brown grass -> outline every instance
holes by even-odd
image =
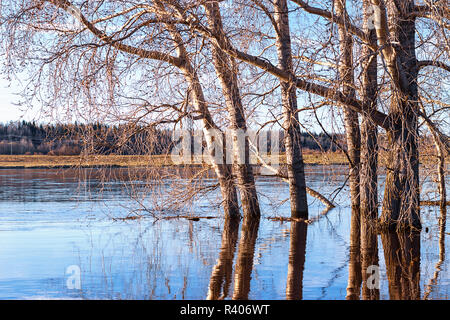
[[[141,167],[148,166],[157,167],[172,166],[174,165],[171,159],[170,155],[156,155],[146,156],[124,155],[103,155],[83,157],[79,156],[32,155],[0,155],[0,168],[53,168],[76,167]],[[339,152],[320,152],[307,150],[303,155],[305,164],[327,165],[346,164],[348,163],[345,153]],[[421,156],[421,163],[433,162],[436,160],[431,156]],[[383,151],[380,157],[380,165],[384,166],[386,161]],[[281,164],[285,163],[285,157],[281,154],[280,159]]]
[[[0,168],[50,168],[73,167],[127,167],[152,166],[171,166],[172,164],[169,156],[161,156],[157,155],[149,156],[127,156],[107,155],[83,157],[77,156],[60,156],[38,155],[0,155]]]

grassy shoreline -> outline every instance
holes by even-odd
[[[199,161],[190,165],[178,165],[173,163],[170,155],[147,155],[143,156],[129,155],[103,155],[83,157],[79,156],[32,155],[0,155],[0,169],[27,169],[38,168],[42,169],[49,168],[67,168],[80,167],[85,168],[108,167],[121,167],[125,168],[136,167],[176,167],[185,166],[197,167],[201,165]],[[305,164],[310,165],[344,165],[348,164],[347,158],[343,152],[314,152],[308,151],[303,154]],[[431,157],[425,156],[420,158],[422,164],[428,164],[437,161]],[[380,158],[380,165],[383,166],[387,160],[381,153]],[[286,163],[284,155],[280,155],[280,164]]]
[[[38,155],[0,155],[0,169],[12,169],[53,168],[59,168],[82,167],[88,168],[93,167],[143,167],[147,166],[158,167],[163,167],[180,166],[173,163],[170,155],[134,156],[136,155],[105,155],[84,157],[76,156],[60,156]],[[304,160],[306,164],[328,165],[337,164],[346,164],[347,160],[344,154],[335,152],[325,153],[304,153]],[[284,156],[280,156],[280,163],[284,163]],[[189,166],[199,166],[201,163],[195,163]]]

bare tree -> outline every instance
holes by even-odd
[[[239,159],[235,159],[236,163],[234,166],[240,192],[244,215],[256,216],[260,216],[260,211],[253,173],[250,163],[249,145],[246,136],[243,144],[239,140],[238,133],[245,134],[247,130],[246,117],[239,90],[237,65],[234,59],[226,54],[220,47],[214,44],[212,49],[213,57],[213,61],[217,75],[221,82],[223,92],[230,117],[231,123],[231,128],[233,131],[233,149],[235,153],[235,158],[238,158],[244,155],[244,163]],[[227,41],[223,30],[220,9],[217,2],[210,2],[205,4],[205,8],[209,25],[211,30],[225,41]]]
[[[284,119],[283,129],[286,131],[285,140],[286,159],[290,193],[291,215],[295,218],[308,218],[308,209],[306,193],[306,187],[304,167],[301,145],[301,135],[298,115],[297,110],[297,97],[295,85],[292,80],[294,77],[294,71],[289,23],[289,13],[287,4],[287,0],[274,0],[274,27],[276,32],[278,59],[279,68],[290,75],[290,81],[281,81],[281,90]]]

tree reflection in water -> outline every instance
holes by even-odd
[[[225,221],[218,260],[212,271],[208,289],[207,299],[224,299],[230,296],[230,287],[233,287],[232,299],[248,299],[255,252],[256,241],[260,224],[260,219],[250,218],[244,219],[239,239],[239,231],[240,219],[225,219]],[[421,245],[419,232],[382,231],[380,236],[383,248],[388,283],[389,299],[394,300],[415,300],[421,298],[420,279]],[[346,299],[380,300],[380,289],[374,280],[376,276],[371,270],[371,266],[379,267],[379,261],[378,232],[375,226],[373,216],[367,217],[362,216],[360,221],[353,220],[351,224],[349,269]],[[287,271],[286,296],[287,300],[303,299],[303,277],[305,264],[308,223],[291,221],[290,229],[289,260]],[[432,289],[437,283],[437,278],[445,257],[445,242],[446,214],[441,212],[441,217],[439,225],[439,260],[436,265],[436,271],[425,290],[423,298],[427,299]],[[237,254],[233,278],[233,263],[237,246]]]
[[[222,236],[222,242],[218,260],[212,271],[208,290],[207,299],[212,300],[223,299],[227,297],[232,278],[234,254],[237,242],[240,221],[238,217],[237,219],[226,219]],[[235,268],[234,283],[234,291],[231,299],[240,300],[248,299],[250,288],[251,275],[253,268],[253,263],[256,241],[259,229],[260,219],[253,217],[244,218],[241,231]]]
[[[218,260],[213,269],[208,290],[207,300],[212,300],[223,299],[227,297],[232,277],[234,253],[236,249],[240,219],[232,217],[224,220],[224,229],[222,234],[221,247]]]
[[[445,260],[445,246],[446,224],[446,218],[447,220],[446,211],[446,207],[445,205],[440,208],[439,229],[439,259],[435,267],[435,271],[432,279],[430,279],[429,283],[426,288],[423,299],[425,300],[429,299],[429,296],[433,289],[433,287],[437,285],[438,279],[439,274],[442,268],[442,266]]]
[[[391,300],[415,300],[420,299],[420,232],[383,232],[381,236],[384,252],[387,274],[389,285],[389,295]]]
[[[260,218],[252,217],[244,218],[242,227],[235,270],[233,300],[243,300],[248,299],[250,288],[251,275],[253,267],[253,263],[255,248],[260,222]]]
[[[346,300],[358,300],[360,295],[361,281],[361,266],[360,231],[360,223],[359,208],[352,208],[351,217],[350,235],[349,260],[349,272],[347,288],[347,293]]]
[[[362,290],[362,300],[380,300],[380,293],[379,286],[372,282],[371,278],[372,274],[370,267],[373,266],[379,267],[378,244],[378,237],[374,223],[376,216],[376,212],[369,216],[362,216],[361,221],[361,258]],[[375,279],[378,283],[380,279]]]
[[[291,221],[290,240],[289,259],[286,292],[286,300],[303,299],[303,277],[306,251],[307,233],[307,224],[303,222],[299,222]]]

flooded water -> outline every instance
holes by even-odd
[[[136,201],[130,199],[128,184],[118,179],[100,183],[95,175],[95,169],[82,170],[81,175],[90,179],[80,178],[81,172],[67,170],[32,169],[12,170],[2,169],[0,175],[0,299],[228,299],[237,298],[260,299],[346,299],[348,286],[355,278],[355,262],[350,253],[350,210],[348,189],[344,188],[334,200],[340,205],[323,216],[324,205],[310,197],[310,217],[320,217],[312,224],[271,221],[270,217],[289,216],[289,204],[273,205],[288,198],[288,187],[274,178],[259,177],[257,183],[262,209],[261,221],[225,221],[221,218],[195,221],[184,219],[156,219],[149,217],[136,220],[119,220],[137,207]],[[364,284],[361,298],[400,299],[414,298],[425,299],[448,299],[450,288],[449,258],[445,251],[449,244],[446,230],[439,223],[439,207],[423,207],[421,213],[424,229],[418,238],[407,238],[375,235],[373,240],[377,245],[377,251],[363,257],[362,265],[379,267],[379,290],[368,292]],[[312,166],[307,168],[307,185],[328,196],[341,187],[345,180],[345,171],[343,167]],[[188,215],[221,216],[217,206],[217,194],[213,192],[185,210]]]

